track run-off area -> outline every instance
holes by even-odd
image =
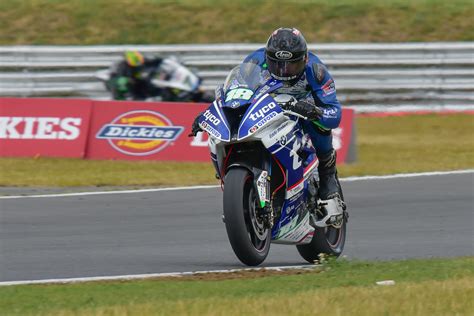
[[[222,220],[222,192],[218,186],[196,186],[190,187],[116,191],[39,194],[27,195],[27,188],[21,194],[0,196],[0,285],[142,278],[199,271],[228,270],[244,268],[232,252]],[[341,180],[350,216],[345,249],[343,255],[350,259],[385,260],[416,258],[474,256],[474,170],[345,178]],[[287,267],[299,267],[305,263],[293,246],[272,244],[268,258],[261,267],[280,269]]]

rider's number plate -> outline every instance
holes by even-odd
[[[253,91],[249,89],[243,88],[237,88],[239,89],[234,89],[229,91],[226,95],[225,103],[233,100],[250,100],[253,95]]]

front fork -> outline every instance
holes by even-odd
[[[270,229],[273,227],[274,219],[274,214],[273,210],[271,206],[270,195],[270,187],[271,179],[270,174],[267,170],[263,170],[255,168],[253,168],[252,172],[254,175],[254,188],[257,193],[257,197],[259,204],[259,208],[257,209],[257,213],[266,228]]]

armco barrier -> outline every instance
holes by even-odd
[[[58,99],[30,99],[0,98],[0,157],[28,157],[37,156],[60,157],[77,157],[91,159],[155,160],[201,162],[210,160],[206,136],[203,132],[192,138],[187,137],[191,130],[191,124],[195,116],[206,108],[207,104],[163,102],[129,102]],[[345,108],[340,128],[333,130],[333,143],[338,153],[338,161],[343,162],[350,159],[351,144],[354,145],[354,135],[353,131],[354,111]]]
[[[309,44],[309,49],[317,54],[327,65],[334,78],[338,92],[338,98],[345,107],[352,107],[359,111],[383,111],[388,107],[415,107],[424,109],[441,108],[472,108],[474,101],[474,42],[434,42],[430,43],[321,43]],[[95,76],[96,70],[107,69],[112,63],[121,59],[124,51],[128,49],[138,49],[147,55],[176,56],[188,67],[195,68],[203,79],[204,88],[211,90],[223,82],[230,70],[252,51],[263,45],[256,44],[168,45],[73,46],[0,46],[0,96],[18,97],[22,96],[49,97],[82,97],[106,99],[111,96],[106,91],[104,86]]]

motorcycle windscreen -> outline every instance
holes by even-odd
[[[284,112],[281,108],[270,95],[266,94],[254,101],[254,102],[249,108],[246,112],[239,126],[238,133],[238,140],[241,140],[255,133],[262,128],[272,121],[276,116]]]
[[[214,101],[209,107],[201,116],[199,122],[200,127],[210,135],[222,141],[230,141],[230,132],[229,125],[223,114],[221,109],[217,101]]]

